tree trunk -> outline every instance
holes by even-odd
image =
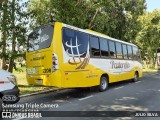
[[[2,33],[2,55],[3,53],[2,60],[2,69],[6,70],[6,47],[7,33],[7,21],[6,20],[8,15],[7,6],[8,0],[7,0],[5,1],[4,1],[3,5],[4,9],[3,10],[2,25],[2,31],[1,29]]]
[[[97,8],[93,17],[88,26],[89,29],[92,29],[93,27],[92,23],[93,23],[96,18],[96,16],[97,16],[100,9]]]
[[[7,71],[12,72],[13,72],[14,63],[15,55],[15,51],[16,53],[15,49],[16,45],[15,39],[16,40],[15,26],[15,0],[12,0],[12,12],[11,16],[12,22],[11,20],[12,24],[12,28],[13,26],[12,31],[12,54],[10,60],[9,66],[9,70]]]
[[[10,60],[9,67],[8,71],[12,73],[13,71],[14,63],[14,59],[11,58]]]

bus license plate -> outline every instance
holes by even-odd
[[[37,78],[36,83],[41,84],[42,84],[42,79],[38,79]]]
[[[37,72],[36,68],[29,68],[31,69],[27,69],[27,73],[29,74],[33,74]]]

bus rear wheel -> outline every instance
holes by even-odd
[[[106,77],[102,76],[100,80],[99,91],[102,92],[106,90],[107,90],[108,86],[108,79]]]

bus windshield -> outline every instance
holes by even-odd
[[[53,25],[46,25],[46,26],[39,28],[34,31],[29,35],[28,40],[28,51],[34,51],[50,47],[51,42],[53,37],[53,33],[54,27]]]

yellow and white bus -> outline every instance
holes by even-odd
[[[139,51],[137,46],[133,44],[112,38],[100,33],[89,30],[85,30],[65,24],[58,22],[53,23],[55,24],[51,24],[38,28],[29,35],[28,40],[28,49],[26,54],[27,70],[27,79],[29,84],[37,85],[50,86],[55,86],[61,88],[72,88],[85,87],[98,86],[100,91],[103,91],[107,89],[109,83],[111,83],[131,79],[137,81],[139,77],[142,77],[142,64],[141,64]]]

